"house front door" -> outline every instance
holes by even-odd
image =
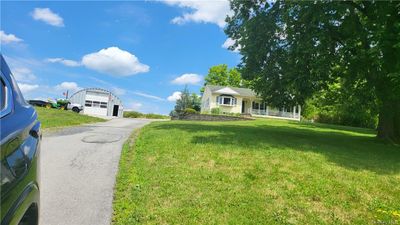
[[[241,112],[244,113],[245,113],[245,107],[246,105],[244,100],[242,100],[242,107]]]

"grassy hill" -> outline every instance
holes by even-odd
[[[295,122],[272,120],[258,120],[238,122],[189,122],[177,121],[153,123],[143,128],[135,142],[126,143],[123,150],[116,187],[113,220],[114,224],[319,224],[398,224],[400,220],[400,147],[381,143],[375,139],[373,130],[317,124],[304,124]]]
[[[35,107],[36,110],[38,114],[39,121],[41,122],[42,128],[46,129],[49,128],[57,128],[61,127],[78,125],[88,123],[100,122],[105,121],[104,119],[93,117],[87,115],[75,113],[71,111],[62,110],[54,109],[49,109],[42,107]]]

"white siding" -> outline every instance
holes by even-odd
[[[111,92],[104,89],[98,88],[87,88],[79,91],[73,94],[70,98],[71,103],[81,104],[84,108],[83,113],[87,114],[104,115],[109,116],[113,116],[114,106],[118,106],[118,114],[117,112],[118,117],[123,117],[123,105],[120,99]],[[102,107],[85,106],[86,100],[92,101],[103,102]]]
[[[85,105],[84,109],[84,113],[87,114],[91,114],[98,115],[107,116],[107,108],[101,108],[100,105],[102,103],[106,103],[108,104],[109,99],[109,95],[105,93],[95,92],[87,91],[85,101],[89,101],[93,102],[92,106],[87,106]],[[99,104],[94,104],[95,102],[99,102]]]
[[[223,111],[221,112],[230,113],[241,113],[242,100],[242,96],[234,96],[236,99],[236,104],[232,106],[225,106],[217,104],[217,96],[218,96],[222,95],[218,93],[211,93],[210,88],[206,87],[202,97],[202,105],[201,112],[211,112],[211,109],[215,108],[219,108]]]
[[[211,98],[211,92],[208,87],[206,87],[202,97],[201,112],[210,112],[212,107],[214,106],[212,106],[213,100]]]

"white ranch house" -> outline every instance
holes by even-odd
[[[218,108],[224,113],[236,113],[249,114],[253,116],[265,117],[278,118],[282,118],[294,120],[300,120],[301,113],[301,109],[300,105],[287,108],[283,108],[279,109],[269,106],[258,97],[255,92],[250,89],[244,88],[239,88],[223,86],[207,85],[203,94],[202,99],[201,112],[206,113],[210,113],[212,108]]]

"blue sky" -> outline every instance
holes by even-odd
[[[19,83],[26,99],[39,98],[60,98],[65,91],[74,92],[81,88],[98,87],[111,90],[123,100],[124,108],[145,112],[168,114],[173,108],[178,92],[188,85],[190,91],[198,93],[209,67],[224,63],[231,67],[239,63],[240,55],[225,48],[230,43],[223,31],[225,15],[230,14],[228,1],[193,1],[169,0],[168,1],[102,2],[1,2],[1,50]]]

